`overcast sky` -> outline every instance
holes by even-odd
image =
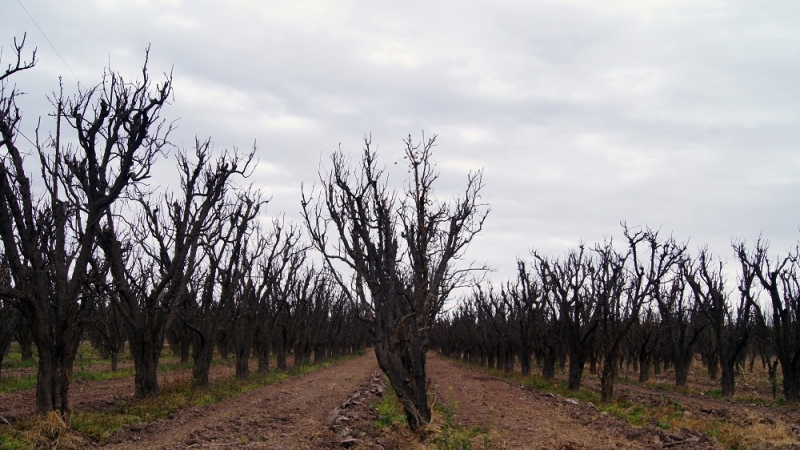
[[[23,130],[32,133],[37,116],[49,113],[45,95],[57,88],[58,76],[63,76],[67,92],[98,83],[105,66],[134,78],[150,44],[152,73],[174,72],[175,100],[163,116],[178,120],[174,143],[191,147],[195,136],[212,137],[217,148],[248,147],[257,142],[260,164],[252,182],[274,198],[268,212],[298,218],[301,183],[314,184],[320,167],[338,147],[357,156],[365,134],[370,133],[383,162],[390,166],[401,158],[404,136],[439,135],[434,157],[442,174],[437,194],[454,195],[464,186],[468,171],[484,168],[484,199],[492,209],[484,231],[466,256],[499,269],[493,278],[513,277],[515,259],[533,248],[559,255],[583,240],[592,243],[609,236],[621,237],[620,221],[659,228],[681,240],[690,239],[691,250],[707,243],[714,253],[732,261],[731,239],[754,240],[761,233],[772,242],[773,252],[781,252],[797,243],[800,207],[800,1],[702,1],[370,1],[0,0],[0,42],[7,58],[11,40],[27,31],[29,48],[38,47],[39,65],[15,81],[26,92]],[[391,180],[400,187],[402,173]]]

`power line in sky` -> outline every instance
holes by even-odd
[[[22,3],[21,0],[17,0],[17,2],[23,9],[34,24],[39,30],[50,45],[68,69],[72,74],[80,86],[80,80],[63,57],[50,40],[47,36],[43,30]]]

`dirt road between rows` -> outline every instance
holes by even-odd
[[[241,448],[299,449],[313,447],[312,439],[324,426],[326,416],[362,385],[377,368],[377,363],[373,352],[369,351],[365,355],[254,390],[242,396],[209,406],[190,408],[177,413],[171,418],[158,421],[145,426],[133,426],[124,432],[116,433],[105,447],[116,449]]]
[[[549,394],[533,391],[516,384],[490,376],[480,370],[459,365],[444,360],[431,351],[428,356],[428,375],[432,379],[440,401],[455,404],[455,416],[464,427],[489,427],[492,448],[521,449],[644,449],[648,448],[705,449],[721,448],[716,442],[704,436],[685,430],[670,432],[652,426],[634,427],[621,420],[600,412],[592,404],[581,404],[576,401]]]

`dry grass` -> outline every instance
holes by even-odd
[[[86,447],[87,443],[83,437],[69,427],[58,411],[53,411],[45,415],[36,416],[27,420],[23,425],[21,430],[21,434],[24,438],[33,448],[40,449],[67,450],[78,450]]]
[[[790,448],[792,444],[796,446],[798,442],[789,425],[779,420],[766,421],[759,415],[749,413],[747,423],[735,423],[727,421],[712,421],[702,418],[683,418],[676,420],[671,423],[674,427],[684,427],[700,431],[715,438],[726,448],[735,449]]]

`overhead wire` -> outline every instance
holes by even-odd
[[[79,78],[52,42],[44,31],[24,5],[21,0],[17,0],[17,2],[37,28],[48,43],[64,64],[76,80],[79,86],[82,85]],[[32,145],[36,148],[36,144],[30,139],[19,129],[16,129],[17,133],[19,134]]]
[[[46,34],[20,0],[17,0],[17,2],[22,8],[28,16],[44,37],[51,47],[59,57],[74,77],[80,87],[80,80],[61,54],[50,40]]]

